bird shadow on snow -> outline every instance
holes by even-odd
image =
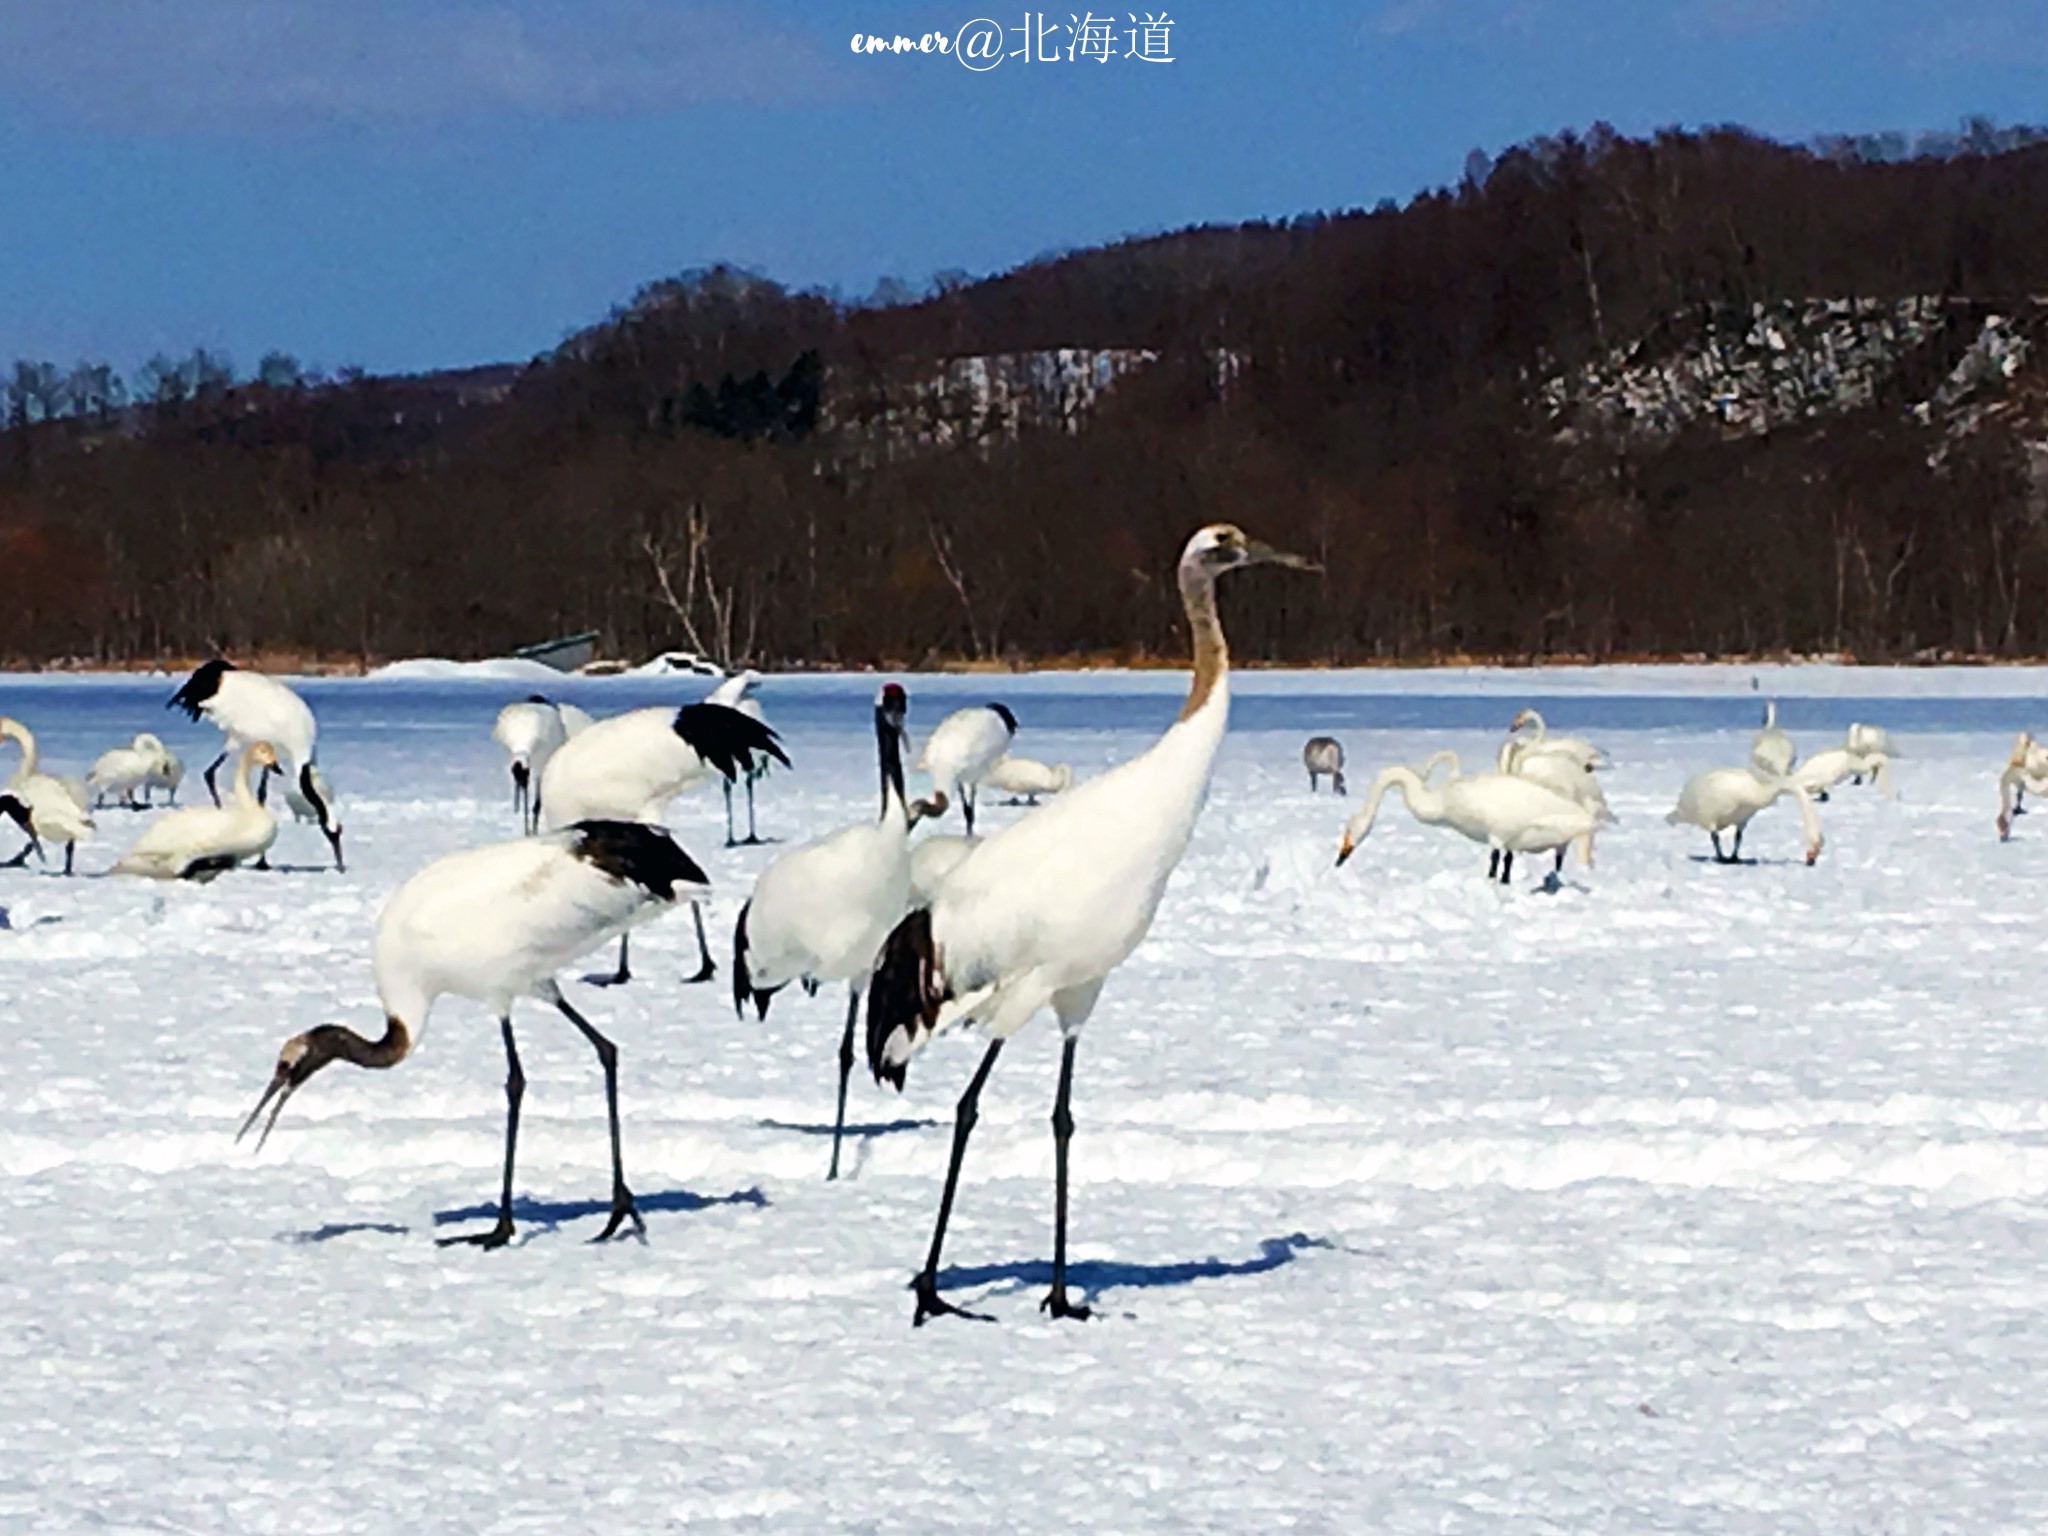
[[[682,1188],[647,1194],[635,1193],[634,1204],[644,1217],[666,1212],[694,1213],[718,1206],[767,1207],[770,1203],[760,1188],[754,1187],[719,1196],[705,1196]],[[522,1196],[514,1199],[512,1211],[515,1224],[528,1231],[551,1231],[570,1222],[609,1215],[610,1200],[546,1201]],[[436,1227],[459,1223],[494,1220],[499,1210],[495,1202],[485,1202],[434,1213]]]
[[[846,1137],[866,1139],[881,1135],[935,1128],[943,1122],[930,1118],[902,1118],[885,1122],[849,1123],[843,1128]],[[835,1127],[831,1123],[809,1122],[787,1122],[767,1117],[757,1121],[757,1127],[805,1135],[829,1137],[834,1134]]]
[[[1297,1232],[1287,1236],[1262,1239],[1256,1256],[1240,1260],[1211,1258],[1148,1264],[1103,1260],[1070,1262],[1067,1272],[1068,1285],[1090,1302],[1109,1290],[1148,1289],[1187,1285],[1197,1281],[1264,1274],[1290,1264],[1306,1250],[1335,1250],[1334,1242]],[[1053,1266],[1046,1259],[976,1266],[948,1266],[940,1271],[936,1280],[940,1291],[979,1286],[995,1287],[989,1294],[1004,1295],[1051,1284]]]
[[[410,1228],[402,1224],[382,1222],[331,1222],[316,1228],[287,1235],[287,1240],[299,1244],[323,1243],[337,1238],[363,1233],[398,1236],[409,1234]]]

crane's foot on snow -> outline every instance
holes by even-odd
[[[1041,1303],[1041,1310],[1046,1312],[1054,1319],[1089,1320],[1092,1316],[1092,1309],[1087,1305],[1070,1302],[1063,1286],[1049,1293]]]
[[[622,1224],[631,1221],[632,1235],[645,1238],[645,1224],[636,1207],[630,1190],[621,1183],[614,1191],[609,1221],[594,1242],[609,1241],[619,1234]]]
[[[707,957],[703,962],[698,972],[683,979],[685,984],[695,984],[709,981],[715,978],[717,972],[715,964]]]
[[[488,1250],[494,1250],[505,1246],[513,1236],[515,1228],[509,1216],[502,1213],[497,1224],[486,1232],[436,1239],[437,1246],[443,1247],[464,1246],[473,1246]]]
[[[954,1316],[976,1321],[991,1322],[992,1318],[984,1314],[972,1312],[943,1300],[938,1294],[935,1277],[929,1273],[920,1273],[914,1281],[913,1288],[916,1298],[913,1325],[920,1326],[932,1316]]]

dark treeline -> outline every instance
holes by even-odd
[[[98,364],[14,366],[0,438],[0,655],[17,661],[165,659],[274,650],[326,656],[478,655],[589,626],[627,658],[686,644],[732,662],[837,664],[1179,654],[1171,559],[1194,525],[1226,517],[1323,561],[1321,581],[1253,583],[1234,600],[1233,634],[1248,655],[1308,662],[1453,655],[1665,655],[1844,650],[1868,657],[2048,652],[2048,374],[2033,296],[2048,296],[2048,141],[1977,123],[1940,141],[1844,140],[1791,148],[1733,129],[1628,140],[1600,128],[1472,158],[1461,183],[1398,206],[1175,234],[1041,260],[986,282],[949,277],[904,302],[847,304],[723,268],[652,285],[602,323],[526,366],[411,378],[313,377],[277,354],[244,379],[222,357],[156,358],[131,382]],[[1585,428],[1544,390],[1630,348],[1656,358],[1743,334],[1763,309],[1832,299],[1936,301],[1863,393],[1739,431],[1710,411],[1665,433]],[[2022,346],[1962,405],[1942,405],[1991,315],[2015,317]],[[1013,356],[1084,348],[1080,361]]]

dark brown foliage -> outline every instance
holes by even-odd
[[[1964,408],[1927,411],[1992,315],[2023,316],[2048,288],[2048,144],[1976,124],[1916,155],[1885,139],[1788,148],[1733,129],[1628,141],[1603,128],[1519,146],[1405,206],[1171,235],[1046,260],[904,306],[851,308],[723,268],[653,285],[603,323],[525,367],[413,378],[306,378],[279,354],[241,384],[218,358],[154,359],[129,395],[103,366],[17,365],[0,434],[0,658],[120,660],[285,650],[334,656],[479,655],[590,626],[628,658],[680,644],[770,665],[1181,654],[1172,558],[1194,525],[1226,517],[1323,562],[1321,583],[1255,583],[1232,604],[1232,635],[1246,656],[1294,660],[1846,650],[1867,656],[2048,650],[2048,365],[2039,346]],[[1892,354],[1867,394],[1737,431],[1708,414],[1661,433],[1586,428],[1546,401],[1545,386],[1621,353],[1670,358],[1743,332],[1760,310],[1845,299],[1937,301],[1940,324]],[[1111,388],[1075,393],[1071,380],[1099,365],[1120,372]],[[1071,377],[1030,353],[1089,350]]]

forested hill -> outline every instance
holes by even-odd
[[[131,382],[96,364],[16,363],[0,438],[0,657],[113,661],[282,650],[331,656],[477,655],[592,626],[615,655],[689,644],[732,662],[834,664],[1179,654],[1172,557],[1194,525],[1225,518],[1323,561],[1320,580],[1249,580],[1230,599],[1233,639],[1245,657],[1291,661],[1843,651],[1867,658],[2048,653],[2048,134],[1978,125],[1949,138],[1778,145],[1733,128],[1635,141],[1598,129],[1473,158],[1459,184],[1392,206],[1135,240],[850,305],[724,268],[651,284],[604,321],[527,364],[420,377],[309,377],[275,354],[246,379],[209,354],[155,359]]]

